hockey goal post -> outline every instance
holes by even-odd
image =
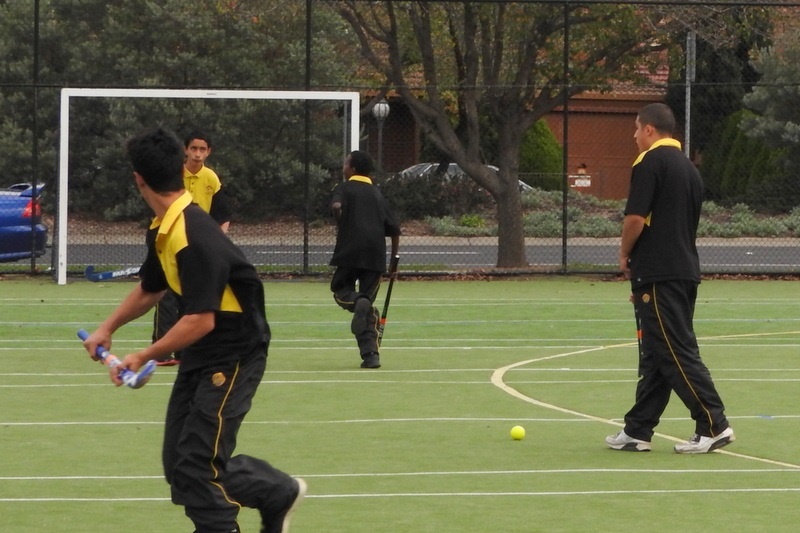
[[[251,100],[295,100],[338,101],[349,102],[349,150],[358,149],[360,127],[359,120],[360,96],[358,92],[314,91],[235,90],[153,89],[66,88],[61,90],[60,107],[60,123],[58,189],[55,241],[55,264],[57,285],[65,285],[67,281],[67,234],[69,168],[69,149],[70,103],[74,98],[138,98],[163,99],[228,99]]]

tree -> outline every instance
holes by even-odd
[[[39,56],[40,73],[39,106],[40,176],[51,188],[56,178],[59,88],[65,86],[231,89],[298,88],[305,87],[306,16],[304,3],[279,0],[151,0],[144,2],[109,2],[102,0],[41,0]],[[147,210],[124,185],[131,175],[121,149],[124,139],[143,126],[157,122],[182,134],[198,124],[211,133],[219,147],[212,160],[228,187],[241,218],[303,212],[305,205],[302,141],[304,137],[303,110],[296,102],[268,106],[242,102],[198,101],[92,100],[73,103],[70,127],[70,186],[72,190],[70,209],[110,218],[132,218]],[[15,181],[28,181],[31,158],[34,0],[0,2],[0,83],[0,164]],[[344,87],[351,55],[341,53],[345,22],[332,11],[315,10],[313,19],[311,84],[315,87]],[[323,109],[312,107],[310,178],[313,184],[321,181],[330,167],[341,168],[341,130],[334,103]],[[328,193],[319,186],[310,190]]]
[[[753,64],[762,76],[761,82],[744,99],[745,104],[756,114],[744,120],[743,127],[748,130],[751,137],[763,139],[768,145],[777,148],[796,148],[800,143],[800,87],[795,83],[786,83],[800,79],[800,47],[797,40],[800,35],[800,31],[793,31],[786,34],[772,47],[761,49]]]
[[[766,45],[770,34],[771,18],[768,9],[732,5],[715,9],[699,10],[695,8],[670,6],[669,15],[675,23],[674,35],[684,51],[683,55],[675,57],[675,73],[682,72],[680,83],[669,84],[666,102],[678,117],[685,117],[685,84],[686,80],[685,39],[687,31],[693,31],[696,35],[695,78],[691,85],[692,96],[691,123],[691,150],[702,154],[704,160],[706,147],[715,141],[715,131],[720,123],[743,107],[743,97],[758,79],[758,74],[750,63],[750,55],[753,50]]]
[[[749,138],[759,140],[774,151],[769,168],[762,170],[761,189],[782,200],[774,206],[783,209],[800,204],[800,188],[797,184],[796,169],[800,164],[800,87],[796,82],[800,77],[800,46],[798,42],[800,30],[790,29],[776,37],[774,46],[760,49],[752,64],[761,75],[761,80],[744,99],[745,104],[753,113],[743,118],[741,127]]]
[[[396,90],[410,108],[427,139],[468,173],[477,183],[491,193],[497,205],[498,233],[497,267],[526,267],[520,195],[517,185],[520,149],[526,130],[569,97],[589,89],[608,90],[610,79],[636,79],[636,68],[648,65],[654,35],[663,24],[660,20],[649,20],[644,9],[631,6],[514,3],[426,2],[364,2],[349,0],[333,4],[353,29],[359,40],[363,57],[383,76],[385,87]],[[498,145],[496,164],[500,169],[497,174],[483,166],[481,143],[485,124],[496,132]],[[569,78],[565,79],[562,62],[566,25],[570,36]]]

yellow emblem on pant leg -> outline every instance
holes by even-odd
[[[219,387],[223,385],[226,381],[226,379],[225,375],[221,372],[216,372],[212,377],[212,381],[213,385]]]

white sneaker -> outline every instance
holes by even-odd
[[[708,437],[695,434],[686,442],[676,444],[674,448],[676,453],[689,454],[695,454],[708,453],[725,446],[736,440],[732,428],[729,427],[715,437]]]
[[[616,434],[607,436],[605,440],[606,444],[612,449],[624,451],[630,451],[645,452],[651,450],[651,443],[647,441],[636,439],[626,434],[623,429]]]

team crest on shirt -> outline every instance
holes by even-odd
[[[221,372],[216,372],[212,377],[212,383],[214,386],[219,387],[223,385],[226,381],[226,379],[225,375]]]
[[[642,295],[642,302],[646,304],[650,302],[650,295],[647,293],[646,293]]]

